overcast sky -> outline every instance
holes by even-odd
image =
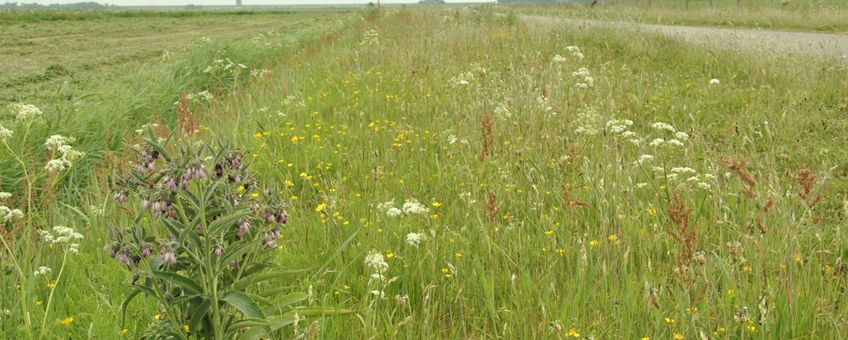
[[[166,6],[170,5],[177,6],[190,4],[201,5],[234,5],[236,0],[45,0],[0,0],[4,2],[10,1],[13,2],[49,4],[64,4],[90,1],[118,5],[143,6]],[[372,1],[376,3],[376,0],[243,0],[244,5],[299,5],[336,4],[365,4]],[[382,0],[384,4],[401,3],[417,3],[419,0]],[[492,0],[447,0],[447,2],[492,2]]]

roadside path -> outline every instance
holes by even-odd
[[[564,18],[548,16],[530,15],[518,15],[521,19],[540,23],[555,24],[566,24],[589,28],[596,27],[609,27],[646,32],[654,32],[690,43],[728,50],[745,50],[775,54],[784,54],[801,56],[834,57],[848,61],[848,35],[838,34],[815,33],[746,29],[662,25],[617,21],[610,21]]]

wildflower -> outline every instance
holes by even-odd
[[[579,332],[572,328],[573,329],[569,329],[569,330],[566,334],[567,337],[573,337],[578,338],[581,336]]]
[[[710,86],[711,85],[718,85],[720,84],[720,80],[715,78],[714,78],[709,81]]]
[[[666,141],[662,138],[656,138],[650,142],[649,145],[653,147],[656,147],[661,145]]]
[[[662,122],[656,122],[652,124],[652,128],[659,131],[660,131],[666,130],[675,134],[676,130],[672,125]]]
[[[12,106],[13,110],[16,111],[15,114],[17,120],[23,122],[27,122],[33,120],[42,116],[43,114],[41,110],[35,106],[30,104],[17,104]]]
[[[683,340],[684,338],[684,336],[682,334],[678,333],[675,332],[673,335],[673,339],[676,340]]]
[[[644,163],[650,161],[654,159],[654,156],[649,154],[644,154],[640,155],[636,162],[636,163],[640,165]]]
[[[418,245],[427,237],[423,234],[417,233],[408,233],[406,236],[406,243],[414,247],[418,247]]]
[[[59,321],[59,323],[63,325],[64,326],[68,326],[73,322],[74,318],[69,316]]]
[[[667,325],[674,325],[676,322],[676,320],[672,318],[666,317],[665,316],[664,320]]]
[[[0,192],[0,200],[7,199],[12,197],[12,194],[7,192]]]
[[[175,264],[176,262],[176,255],[172,252],[169,251],[161,255],[161,261],[166,264]]]
[[[24,216],[22,211],[18,209],[11,209],[5,206],[0,206],[0,218],[4,222],[11,221],[9,220],[23,218],[23,215]]]
[[[551,236],[555,233],[554,232],[553,230],[548,230],[544,231],[544,233],[546,236]]]
[[[590,246],[593,247],[597,246],[600,243],[596,240],[591,240],[589,243]]]
[[[393,207],[391,208],[390,208],[386,211],[386,215],[389,217],[396,217],[401,215],[402,213],[402,211],[400,209]]]
[[[45,266],[41,266],[33,273],[37,276],[41,275],[45,276],[52,271],[51,268]]]
[[[407,214],[425,214],[429,213],[429,209],[424,206],[414,199],[408,199],[404,204],[402,208],[403,212]]]
[[[373,249],[366,257],[364,262],[366,266],[373,270],[375,272],[379,274],[386,272],[389,268],[388,264],[381,253]]]
[[[182,329],[184,333],[190,333],[190,329],[189,325],[185,324],[186,325],[183,325]]]
[[[568,60],[564,57],[558,54],[552,58],[552,62],[555,63],[563,63],[567,61]]]
[[[8,129],[1,125],[0,126],[0,141],[4,142],[11,138],[13,135],[13,131]]]
[[[48,161],[45,167],[45,170],[52,173],[59,172],[65,170],[65,162],[59,159],[53,159],[49,161]]]
[[[647,208],[649,209],[646,209],[647,214],[651,216],[656,216],[657,214],[657,213],[656,209],[651,208]]]

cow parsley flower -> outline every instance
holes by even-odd
[[[45,266],[41,266],[33,273],[37,276],[41,275],[45,276],[52,271],[51,268]]]
[[[0,200],[7,199],[12,197],[12,194],[7,192],[0,192]]]
[[[420,204],[417,200],[413,199],[409,199],[403,204],[402,208],[403,212],[407,214],[425,214],[429,213],[429,209],[424,205]]]
[[[569,46],[565,48],[572,53],[572,56],[578,58],[578,59],[582,59],[585,57],[584,56],[580,48],[576,46]]]
[[[0,218],[3,222],[7,222],[12,220],[14,219],[18,219],[23,218],[24,215],[22,211],[18,209],[11,209],[5,206],[0,206]]]
[[[641,155],[640,155],[635,163],[639,165],[644,164],[642,163],[648,162],[654,159],[655,158],[653,155],[647,154],[643,154]]]
[[[49,161],[48,161],[46,165],[45,166],[45,170],[52,173],[59,172],[65,170],[65,162],[60,159],[53,159]]]
[[[555,63],[563,63],[567,61],[568,60],[564,57],[558,54],[552,58],[552,62]]]
[[[23,122],[27,122],[43,116],[43,114],[41,110],[35,106],[30,104],[16,104],[11,107],[15,112],[16,120]]]
[[[649,145],[653,147],[656,147],[661,145],[666,141],[662,138],[656,138],[650,142]]]
[[[13,131],[4,127],[3,125],[0,125],[0,141],[4,142],[11,138],[13,135]]]
[[[715,78],[714,78],[709,81],[710,86],[711,85],[718,85],[720,84],[720,80]]]
[[[381,274],[385,273],[389,268],[388,264],[381,253],[375,250],[371,250],[365,258],[364,264],[369,268],[376,273]]]
[[[661,131],[666,130],[675,134],[676,130],[672,125],[662,122],[656,122],[651,125],[653,129]]]
[[[425,239],[426,239],[426,235],[418,233],[408,233],[406,236],[406,243],[414,247],[418,247],[419,244]]]
[[[403,212],[399,209],[395,207],[393,207],[386,210],[386,215],[389,217],[396,217],[401,215],[402,213]]]

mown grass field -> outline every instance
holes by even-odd
[[[126,323],[121,325],[121,302],[132,290],[129,266],[109,257],[110,237],[131,225],[169,218],[135,211],[142,201],[115,202],[117,174],[129,172],[132,145],[147,143],[134,132],[144,124],[157,123],[160,134],[172,131],[190,144],[226,142],[243,150],[244,160],[256,173],[256,182],[276,189],[268,194],[284,201],[289,220],[268,257],[291,274],[246,288],[258,300],[263,291],[304,292],[297,305],[347,311],[344,315],[304,317],[269,335],[274,338],[624,338],[629,339],[842,338],[846,335],[846,216],[848,212],[848,139],[848,66],[841,60],[804,60],[707,50],[658,36],[602,29],[589,31],[498,16],[498,8],[390,9],[379,12],[293,13],[279,20],[291,31],[267,38],[272,46],[240,38],[215,38],[212,44],[194,42],[167,61],[138,61],[123,81],[105,80],[77,103],[38,96],[19,98],[45,111],[27,135],[11,115],[1,122],[16,133],[4,141],[0,191],[12,193],[2,204],[26,210],[30,222],[4,221],[3,237],[15,246],[4,248],[0,325],[5,338],[137,338],[170,320],[168,298],[139,297],[128,306]],[[77,254],[69,254],[61,280],[55,280],[64,255],[36,238],[22,275],[9,260],[23,251],[25,228],[48,229],[55,225],[73,226],[83,236]],[[42,140],[53,133],[74,136],[85,157],[59,175],[21,176],[43,169]],[[223,57],[245,65],[245,71],[220,77],[202,71]],[[32,208],[24,201],[26,182],[38,183]],[[184,95],[204,91],[214,96],[174,105]],[[25,327],[21,295],[26,298],[34,325]],[[208,330],[185,327],[177,336],[189,338]],[[269,314],[291,294],[261,305]],[[244,309],[222,304],[222,313],[240,317]],[[191,251],[188,240],[172,240],[169,246]],[[54,268],[48,275],[28,274],[43,266]],[[159,246],[144,266],[165,255]],[[12,154],[30,154],[22,168]],[[197,129],[182,130],[187,120]]]

